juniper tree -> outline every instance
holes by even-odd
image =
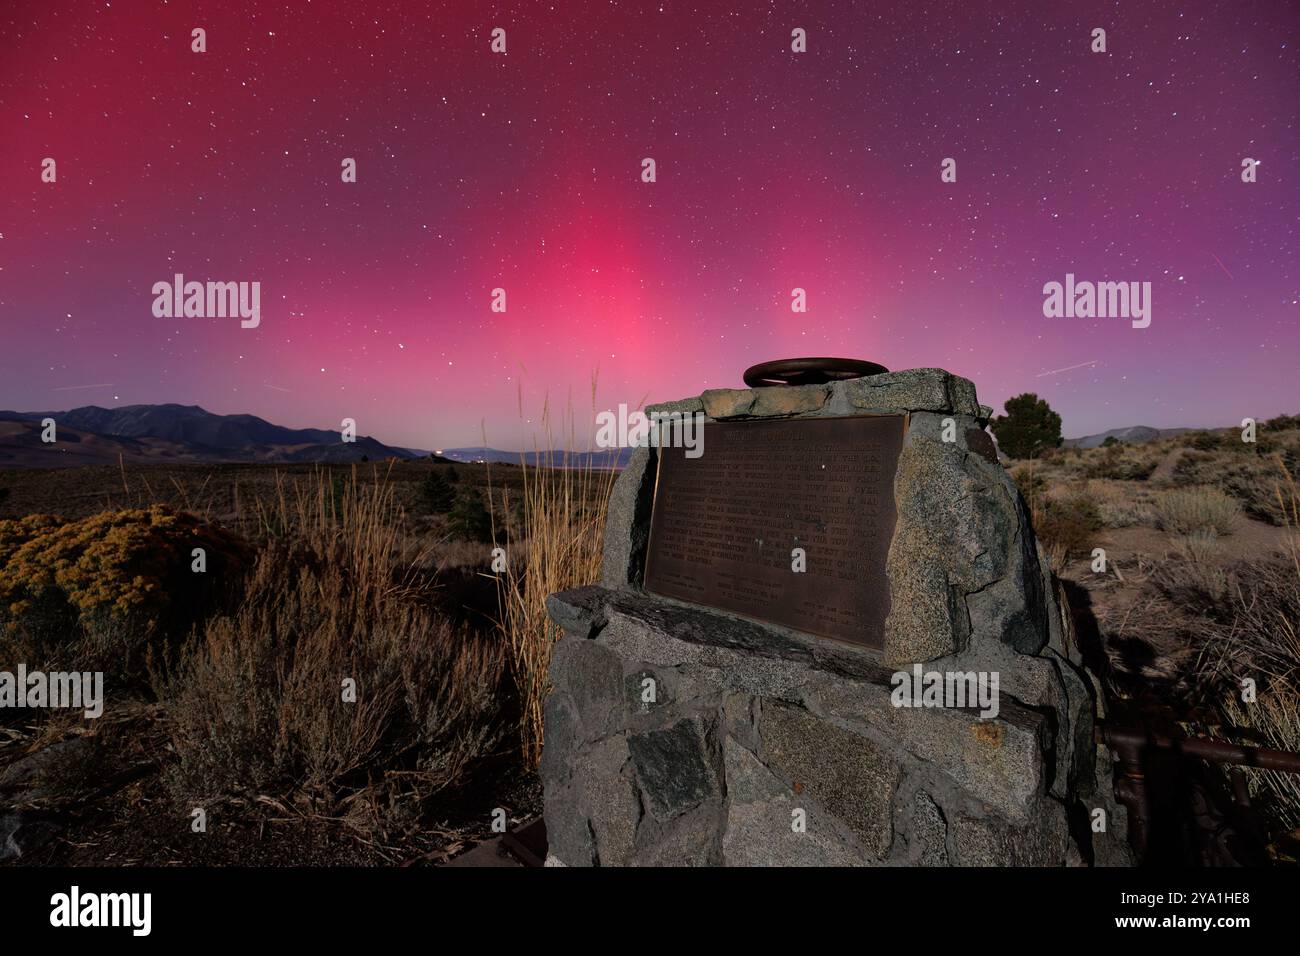
[[[1031,393],[1025,393],[1006,400],[1005,406],[1007,414],[993,419],[991,425],[1001,451],[1013,458],[1031,458],[1047,450],[1059,447],[1062,442],[1060,415],[1052,410],[1046,401]]]

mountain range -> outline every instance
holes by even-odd
[[[0,467],[43,467],[117,463],[119,458],[134,462],[341,462],[428,457],[429,451],[387,445],[373,438],[358,436],[354,442],[343,442],[341,431],[285,428],[248,414],[217,415],[195,405],[145,404],[110,408],[86,406],[64,411],[0,411]],[[453,461],[535,465],[551,463],[575,463],[573,455],[560,450],[519,453],[484,446],[439,449],[433,454]],[[1111,437],[1126,443],[1141,443],[1194,430],[1186,428],[1162,429],[1134,426],[1063,441],[1066,447],[1095,448]],[[593,467],[622,468],[633,449],[619,448],[591,452]],[[56,442],[42,443],[43,419],[56,422]]]
[[[423,457],[418,451],[385,445],[373,438],[358,436],[354,442],[343,442],[341,431],[284,428],[252,415],[217,415],[195,405],[161,404],[104,408],[90,405],[62,412],[52,411],[28,412],[0,411],[0,467],[48,467],[114,463],[119,460],[169,462],[338,462]],[[42,441],[43,419],[55,421],[55,442]]]
[[[1101,433],[1062,441],[1064,447],[1077,447],[1083,449],[1099,448],[1108,438],[1115,438],[1118,442],[1130,444],[1140,444],[1199,430],[1192,428],[1173,428],[1159,429],[1146,426],[1131,426],[1124,428],[1120,428]]]

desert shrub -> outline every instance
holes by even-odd
[[[452,509],[456,497],[451,480],[439,470],[428,471],[420,483],[419,493],[420,504],[427,513],[436,514],[444,514]]]
[[[1188,534],[1172,536],[1173,553],[1188,562],[1203,565],[1221,565],[1225,563],[1226,551],[1217,532],[1213,530],[1199,530]]]
[[[1227,494],[1214,487],[1199,487],[1166,491],[1157,496],[1154,503],[1158,524],[1162,529],[1174,534],[1187,535],[1198,533],[1229,534],[1233,531],[1240,519],[1242,509],[1239,503]]]
[[[1287,522],[1278,495],[1278,465],[1293,475],[1300,466],[1300,451],[1292,441],[1290,434],[1280,437],[1262,435],[1256,444],[1243,443],[1237,431],[1230,431],[1216,452],[1189,450],[1183,453],[1174,468],[1173,480],[1176,485],[1213,485],[1239,501],[1248,517],[1281,526]]]
[[[1088,478],[1137,481],[1146,480],[1159,464],[1155,455],[1150,451],[1114,443],[1092,454],[1088,457],[1084,466],[1084,472]]]
[[[1239,441],[1233,444],[1237,453],[1254,456],[1263,456],[1267,457],[1287,450],[1288,446],[1283,437],[1265,430],[1258,432],[1254,443],[1244,443]]]
[[[1192,484],[1203,483],[1196,480],[1202,467],[1206,464],[1217,460],[1215,455],[1205,450],[1198,450],[1194,448],[1188,448],[1182,452],[1175,464],[1173,470],[1173,478],[1176,484]]]
[[[1290,429],[1272,427],[1271,422],[1258,422],[1253,442],[1243,441],[1242,429],[1232,428],[1195,433],[1186,440],[1186,444],[1195,450],[1213,453],[1230,453],[1238,455],[1270,455],[1282,449],[1286,440],[1284,433]]]
[[[1279,495],[1278,485],[1269,474],[1266,465],[1252,458],[1249,465],[1225,475],[1224,486],[1226,491],[1241,500],[1246,513],[1255,518],[1276,525],[1283,526],[1288,524],[1286,510],[1288,506]],[[1294,473],[1300,465],[1300,456],[1287,452],[1276,457]]]
[[[1048,483],[1041,467],[1035,467],[1031,464],[1013,467],[1011,475],[1024,500],[1033,508],[1038,500],[1046,495],[1048,490]]]
[[[1155,522],[1155,512],[1150,503],[1151,493],[1144,489],[1136,491],[1127,486],[1113,484],[1104,480],[1089,480],[1084,493],[1096,503],[1098,513],[1104,527],[1115,528],[1138,526],[1152,526]]]
[[[1300,468],[1300,455],[1295,448],[1288,448],[1272,456],[1272,463],[1253,456],[1240,464],[1224,476],[1223,484],[1226,491],[1241,500],[1247,513],[1253,517],[1280,526],[1295,526],[1288,513],[1288,509],[1294,509],[1295,498],[1287,498],[1284,488],[1277,478],[1276,466],[1280,466],[1286,473],[1295,474]]]
[[[1045,449],[1035,457],[1037,463],[1048,466],[1050,470],[1060,470],[1070,473],[1078,469],[1079,461],[1085,452],[1076,446],[1063,446]]]
[[[73,522],[44,514],[0,522],[0,657],[40,662],[44,665],[107,662],[109,674],[125,678],[143,677],[143,651],[158,639],[183,634],[228,595],[251,559],[251,549],[237,536],[186,513],[159,504],[149,508],[106,512]],[[192,571],[194,548],[205,550],[206,572]]]
[[[1225,442],[1225,435],[1219,432],[1201,431],[1187,436],[1186,443],[1189,448],[1202,452],[1214,452],[1222,449]]]
[[[431,600],[431,584],[416,572],[396,533],[391,488],[379,483],[362,490],[353,480],[339,515],[320,506],[327,494],[300,493],[280,504],[286,539],[267,542],[248,581],[244,599],[237,611],[211,619],[174,660],[157,664],[153,684],[164,707],[176,760],[168,781],[178,800],[193,801],[262,793],[303,796],[326,811],[337,810],[349,795],[374,786],[421,800],[458,781],[501,741],[504,663],[498,644],[451,625]]]
[[[1300,415],[1281,415],[1261,423],[1263,428],[1271,432],[1276,432],[1300,430]]]
[[[1037,506],[1031,510],[1032,522],[1036,536],[1049,553],[1056,551],[1064,557],[1090,552],[1096,544],[1097,533],[1103,528],[1103,522],[1096,503],[1086,495],[1076,494],[1061,498],[1042,497],[1037,500]]]
[[[1061,457],[1056,463],[1054,471],[1048,474],[1049,483],[1056,484],[1067,481],[1086,480],[1089,476],[1090,463],[1093,452],[1089,450],[1082,451],[1074,449],[1072,454]]]

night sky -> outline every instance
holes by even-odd
[[[526,415],[569,398],[588,421],[590,376],[599,369],[599,408],[676,398],[739,382],[745,366],[776,357],[843,354],[902,368],[937,365],[974,380],[986,405],[1035,390],[1062,413],[1067,436],[1129,425],[1213,426],[1300,410],[1300,127],[1300,7],[1290,2],[1024,2],[660,3],[208,2],[4,0],[0,15],[0,408],[31,410],[168,401],[260,415],[281,425],[337,428],[344,416],[384,442],[426,448],[481,444],[520,446],[519,383]],[[189,280],[261,281],[261,326],[244,330],[236,318],[154,318],[151,287],[179,272]],[[1044,318],[1043,283],[1076,279],[1152,282],[1152,326],[1134,330],[1126,319]],[[339,181],[343,157],[357,159],[357,183]],[[1107,30],[1107,54],[1090,52],[1092,28]],[[506,29],[507,54],[490,52],[492,28]],[[207,53],[190,52],[193,27],[207,30]],[[1240,181],[1245,157],[1260,160],[1255,184]],[[939,181],[944,157],[957,160],[957,183]],[[507,313],[490,311],[492,288],[507,290]],[[807,290],[807,314],[790,311],[793,288]],[[807,30],[807,53],[791,52],[793,28]],[[641,182],[642,158],[656,159],[657,182]],[[57,182],[41,182],[43,158],[57,160]]]

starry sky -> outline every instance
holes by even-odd
[[[973,379],[986,405],[1032,390],[1061,412],[1067,436],[1130,425],[1215,426],[1300,410],[1300,125],[1300,6],[1286,2],[812,2],[527,2],[4,0],[0,15],[0,407],[27,410],[174,401],[299,427],[337,427],[344,416],[381,441],[421,448],[527,445],[543,402],[575,406],[581,432],[590,420],[592,373],[598,373],[597,410],[741,385],[744,367],[776,357],[842,354],[898,368],[939,366]],[[151,287],[180,271],[190,280],[261,281],[261,326],[220,318],[154,318]],[[1152,326],[1138,330],[1123,319],[1043,317],[1043,284],[1077,280],[1152,282]],[[1241,182],[1242,158],[1258,159],[1257,183]],[[191,52],[192,28],[206,29],[207,53]],[[1106,29],[1107,53],[1091,52],[1093,27]],[[506,30],[506,54],[490,51],[492,28]],[[343,158],[357,159],[357,182],[341,182]],[[806,289],[807,313],[791,312],[792,289]],[[955,158],[957,182],[941,183],[940,163]],[[57,182],[41,182],[43,158],[56,159]],[[791,52],[792,29],[806,30],[807,52]],[[506,289],[507,312],[490,310],[495,287]],[[656,182],[640,181],[645,156],[656,160]]]

